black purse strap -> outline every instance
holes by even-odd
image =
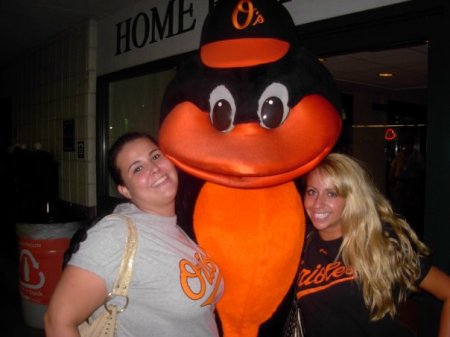
[[[284,327],[282,337],[305,337],[305,331],[300,308],[296,295],[297,293],[297,277],[300,270],[300,266],[299,264],[294,285],[294,296],[287,320]],[[303,253],[308,247],[314,235],[315,230],[311,230],[306,236],[301,259],[303,257]]]

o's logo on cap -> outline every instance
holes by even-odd
[[[250,24],[254,26],[254,25],[264,23],[264,17],[259,12],[257,8],[255,8],[252,2],[245,0],[241,0],[238,4],[233,11],[232,16],[232,23],[235,28],[241,30],[247,28]],[[243,23],[239,23],[239,17],[240,13],[245,15],[245,19]]]
[[[200,51],[200,57],[203,64],[212,68],[228,68],[247,67],[265,64],[277,61],[286,55],[290,48],[292,42],[296,40],[295,26],[289,13],[285,7],[277,1],[273,0],[219,0],[213,11],[207,17],[203,26]]]

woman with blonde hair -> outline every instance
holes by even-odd
[[[391,205],[375,186],[366,170],[354,159],[346,155],[334,153],[328,155],[320,164],[306,176],[304,202],[305,210],[314,227],[307,237],[299,273],[297,297],[304,319],[306,336],[413,336],[413,332],[397,320],[398,308],[412,293],[423,289],[443,301],[439,337],[450,336],[450,278],[446,273],[431,265],[429,261],[429,249],[418,238],[407,222],[393,212]]]

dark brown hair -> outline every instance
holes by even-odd
[[[113,144],[110,148],[108,152],[108,169],[111,176],[116,185],[123,185],[123,179],[120,170],[117,166],[117,157],[122,150],[125,145],[135,140],[143,138],[149,139],[151,141],[157,146],[157,142],[151,135],[140,132],[127,132],[119,137]]]

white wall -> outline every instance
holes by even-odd
[[[14,142],[22,144],[31,150],[35,143],[40,143],[43,150],[49,152],[59,164],[59,197],[63,200],[81,205],[90,206],[96,205],[96,170],[95,165],[96,135],[95,131],[96,77],[96,23],[88,22],[63,32],[53,39],[21,56],[14,65],[14,71],[10,72],[11,79],[15,79],[11,84],[13,96],[12,118]],[[80,140],[85,144],[84,158],[78,158],[77,152],[68,152],[63,150],[63,120],[75,120],[75,148]]]

